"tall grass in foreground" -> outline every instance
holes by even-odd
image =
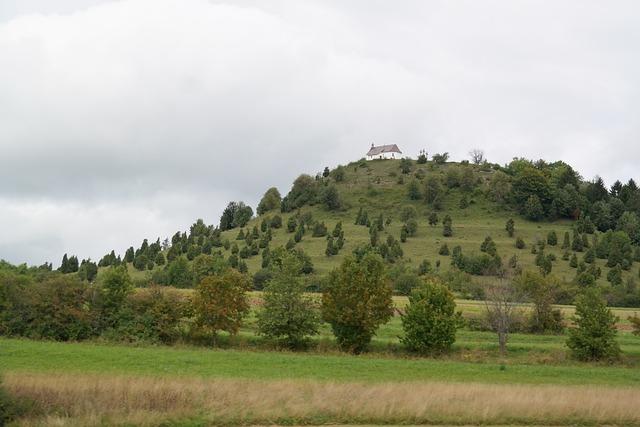
[[[640,389],[599,387],[422,383],[395,383],[377,384],[292,381],[209,380],[90,375],[6,373],[5,384],[8,391],[16,396],[33,400],[43,415],[37,419],[23,419],[21,425],[79,425],[114,424],[155,425],[167,420],[173,420],[173,425],[179,425],[180,420],[190,420],[188,425],[277,424],[349,423],[392,424],[533,424],[547,425],[592,424],[640,425]]]

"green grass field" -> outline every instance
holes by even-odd
[[[503,371],[498,363],[479,363],[426,359],[388,358],[365,356],[358,357],[341,355],[297,354],[292,353],[205,349],[201,348],[140,347],[87,343],[62,343],[7,339],[0,339],[0,364],[3,372],[91,373],[163,376],[188,376],[218,378],[236,378],[262,380],[289,379],[307,379],[333,381],[382,382],[440,381],[515,384],[536,384],[640,386],[640,369],[632,368],[576,364],[561,366],[546,365],[510,364]]]

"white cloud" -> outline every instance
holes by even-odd
[[[276,185],[285,193],[294,176],[361,157],[371,141],[398,143],[406,153],[448,151],[460,159],[474,146],[485,148],[490,160],[504,162],[517,155],[569,161],[588,177],[600,173],[608,179],[631,177],[638,153],[639,122],[640,30],[635,21],[640,9],[636,2],[619,1],[603,6],[601,2],[568,0],[562,2],[516,1],[407,2],[390,9],[388,2],[144,0],[123,0],[111,2],[70,0],[53,7],[51,2],[8,2],[0,12],[0,190],[4,211],[0,233],[9,237],[0,248],[0,258],[37,263],[55,259],[66,250],[94,258],[113,248],[120,250],[144,237],[164,236],[201,216],[214,223],[227,200],[243,199],[254,204],[267,186]],[[68,216],[66,229],[57,225]],[[91,231],[94,238],[82,240]]]

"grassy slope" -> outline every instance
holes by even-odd
[[[484,237],[491,236],[497,244],[498,251],[505,263],[513,254],[517,255],[524,268],[534,268],[535,255],[530,253],[530,245],[538,239],[545,239],[548,232],[555,229],[559,239],[559,246],[547,248],[547,253],[554,253],[558,259],[554,264],[553,273],[570,281],[575,275],[575,270],[569,267],[569,262],[561,259],[563,251],[560,247],[564,233],[570,231],[571,221],[542,222],[536,223],[525,220],[516,213],[508,210],[487,199],[482,191],[477,191],[468,198],[474,202],[466,209],[459,209],[459,203],[462,193],[456,189],[449,191],[445,200],[444,209],[438,213],[441,219],[448,213],[453,218],[454,236],[449,238],[442,237],[442,226],[429,227],[426,216],[433,210],[423,201],[411,201],[407,196],[407,184],[418,169],[422,169],[425,174],[445,172],[447,168],[458,166],[453,164],[438,166],[431,163],[424,165],[415,164],[411,175],[404,175],[404,184],[397,183],[400,175],[398,159],[367,162],[366,167],[348,166],[344,182],[336,184],[347,209],[336,213],[328,212],[319,206],[305,207],[302,211],[311,211],[315,220],[324,221],[330,230],[341,220],[345,231],[346,245],[337,257],[325,257],[326,242],[324,238],[313,238],[309,231],[299,244],[312,258],[317,271],[321,274],[336,266],[346,254],[350,253],[356,245],[369,242],[368,228],[353,224],[360,205],[368,211],[370,218],[382,213],[386,217],[391,217],[393,221],[381,236],[382,241],[388,233],[399,239],[402,224],[399,218],[400,209],[406,205],[413,205],[419,213],[418,221],[419,225],[417,236],[410,238],[403,244],[404,258],[416,266],[424,259],[430,260],[433,265],[440,259],[442,269],[450,269],[450,258],[438,255],[439,246],[446,242],[450,249],[459,244],[465,253],[478,251]],[[505,223],[510,217],[516,220],[516,236],[521,236],[527,244],[527,248],[522,250],[515,249],[515,238],[509,238],[505,230]],[[272,246],[284,245],[293,234],[282,229],[275,231]],[[251,272],[260,268],[261,257],[257,256],[247,260]],[[483,180],[480,189],[485,189],[492,172],[484,172],[478,170],[477,174]],[[231,230],[223,234],[233,242],[239,230]],[[602,259],[597,261],[603,270],[603,276],[600,280],[604,284],[607,270]],[[262,218],[258,217],[248,225],[249,229],[259,224]],[[629,274],[638,275],[638,267],[634,267]],[[282,216],[285,224],[290,214],[286,214]],[[276,213],[268,213],[264,216],[269,216]]]
[[[458,167],[457,164],[436,165],[430,162],[425,165],[419,165],[414,162],[412,174],[402,176],[399,169],[399,160],[376,160],[366,163],[366,167],[359,167],[355,164],[346,167],[345,181],[336,184],[346,208],[339,212],[328,212],[320,206],[306,206],[300,211],[311,212],[315,220],[324,221],[330,232],[338,221],[343,221],[346,243],[339,255],[332,257],[325,256],[326,238],[313,238],[309,230],[298,246],[311,256],[317,273],[321,275],[333,268],[359,244],[370,242],[368,228],[354,225],[357,210],[362,206],[372,219],[379,214],[392,218],[392,224],[381,233],[381,242],[388,233],[399,239],[402,224],[399,218],[401,207],[412,204],[419,212],[417,236],[410,238],[402,245],[405,259],[415,266],[425,259],[430,260],[433,266],[439,259],[442,271],[450,268],[450,258],[437,254],[441,245],[446,242],[450,249],[459,244],[465,253],[478,252],[482,241],[488,236],[493,237],[504,263],[515,254],[524,268],[534,268],[535,255],[530,252],[531,245],[539,239],[545,239],[549,231],[556,231],[560,243],[556,247],[547,246],[546,253],[554,253],[558,259],[553,266],[553,274],[567,280],[573,280],[576,271],[569,266],[569,262],[561,259],[563,251],[560,247],[565,232],[571,230],[571,221],[539,222],[527,221],[516,213],[487,199],[484,193],[492,172],[475,171],[482,182],[477,191],[467,197],[473,202],[467,209],[459,209],[459,201],[463,193],[458,189],[449,190],[445,199],[443,211],[437,212],[441,220],[448,213],[453,219],[454,237],[443,238],[441,224],[435,227],[428,226],[427,217],[433,209],[423,201],[410,201],[407,195],[407,185],[420,168],[425,174],[446,173],[447,168]],[[527,247],[522,250],[515,249],[515,238],[509,238],[505,230],[505,222],[512,217],[516,223],[516,234],[525,240]],[[284,228],[274,231],[271,247],[283,245],[294,236]],[[260,269],[261,257],[258,255],[246,260],[250,273]],[[223,236],[242,247],[244,242],[235,240],[239,229],[224,231]],[[131,275],[140,282],[151,276],[149,272],[138,272],[130,266]],[[245,229],[250,229],[259,224],[265,216],[272,216],[280,212],[269,212],[252,220]],[[605,286],[607,269],[603,260],[596,260],[603,272],[599,282]],[[640,267],[634,265],[630,272],[622,274],[638,276]],[[284,225],[292,213],[282,215]],[[401,174],[405,183],[398,183]],[[231,253],[222,248],[226,257]]]
[[[280,352],[263,352],[160,347],[131,347],[112,345],[61,343],[6,339],[0,339],[0,365],[4,372],[52,372],[118,374],[161,376],[182,376],[220,378],[241,378],[261,380],[290,379],[305,379],[343,381],[383,382],[438,381],[492,383],[553,384],[564,384],[568,385],[591,384],[618,386],[640,386],[640,370],[631,368],[584,365],[509,365],[503,371],[497,363],[474,363],[425,359],[411,359],[360,357],[333,355],[293,354]]]

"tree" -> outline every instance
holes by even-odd
[[[547,234],[547,243],[551,246],[556,246],[558,242],[558,240],[556,232],[553,230]]]
[[[100,285],[101,309],[101,316],[105,327],[112,327],[116,326],[118,319],[118,314],[123,307],[126,298],[132,291],[132,282],[128,273],[126,266],[109,267],[101,276]]]
[[[132,247],[130,247],[126,250],[124,258],[124,262],[129,263],[133,262],[134,258],[134,248]]]
[[[522,237],[518,236],[516,239],[516,241],[515,245],[517,249],[524,249],[526,245],[525,244],[524,239],[523,241]]]
[[[233,227],[244,227],[249,221],[253,216],[253,211],[251,207],[246,205],[242,202],[238,202],[238,210],[234,213],[233,222]]]
[[[513,219],[511,217],[506,223],[505,228],[509,236],[509,237],[513,237],[515,230],[515,223]]]
[[[412,166],[411,160],[410,159],[405,157],[400,160],[400,169],[403,174],[407,174],[410,173]]]
[[[432,156],[432,158],[433,162],[440,165],[446,163],[449,158],[449,153],[447,152],[443,152],[445,153],[437,153]]]
[[[392,288],[385,276],[385,269],[383,259],[369,251],[359,261],[351,256],[346,257],[340,266],[332,271],[327,278],[322,297],[322,318],[330,324],[339,345],[342,350],[358,354],[365,350],[378,327],[388,321],[393,313]]]
[[[191,276],[194,283],[199,284],[206,276],[216,275],[220,274],[226,270],[227,265],[222,255],[201,254],[195,257],[191,265]]]
[[[78,275],[81,280],[85,280],[89,282],[93,282],[96,277],[98,273],[98,265],[94,262],[89,259],[87,260],[82,260],[81,264],[78,270]]]
[[[511,193],[512,186],[511,183],[512,181],[510,176],[505,173],[501,171],[496,171],[492,176],[490,181],[489,190],[489,196],[495,203],[505,204],[508,200]]]
[[[443,256],[449,256],[450,252],[447,244],[445,243],[441,245],[441,246],[438,253]]]
[[[258,313],[258,332],[268,338],[281,340],[288,348],[298,348],[304,345],[308,336],[316,335],[318,331],[320,318],[316,311],[313,301],[304,295],[305,285],[300,275],[302,266],[300,261],[293,253],[286,253],[272,272],[272,277],[266,284],[263,296],[264,300],[263,310]]]
[[[179,256],[168,264],[165,268],[166,278],[166,284],[180,288],[189,288],[193,286],[193,277],[191,269],[190,271],[188,260],[183,256]]]
[[[334,211],[341,209],[342,203],[338,191],[335,185],[330,185],[325,187],[321,194],[321,201],[327,210]]]
[[[237,334],[243,318],[250,309],[246,292],[250,290],[251,283],[247,275],[233,269],[229,269],[221,275],[213,276],[207,276],[198,284],[193,300],[193,307],[195,318],[195,325],[213,334],[214,344],[218,331],[225,331],[232,335]]]
[[[570,260],[570,267],[575,268],[579,267],[578,266],[578,261],[576,253],[573,253]]]
[[[313,227],[312,233],[312,237],[322,237],[326,236],[328,231],[326,226],[324,222],[316,222],[314,226]]]
[[[427,162],[427,154],[426,150],[420,150],[419,154],[417,158],[417,164],[426,164]]]
[[[331,173],[331,174],[336,182],[340,182],[344,181],[345,175],[345,167],[341,165],[338,165]]]
[[[430,226],[435,226],[438,224],[439,220],[438,216],[436,212],[431,212],[428,217],[428,221]]]
[[[616,340],[617,331],[615,327],[617,320],[596,289],[588,288],[577,298],[575,315],[573,319],[576,327],[569,330],[569,336],[567,343],[572,355],[576,358],[583,361],[612,360],[617,359],[620,354],[620,349]]]
[[[223,231],[235,228],[236,227],[244,227],[253,216],[253,212],[252,208],[244,204],[244,202],[236,202],[232,201],[226,206],[220,219],[219,229]]]
[[[544,215],[544,209],[542,205],[538,196],[536,195],[531,195],[527,200],[524,206],[524,213],[527,218],[534,221],[538,221],[542,219]]]
[[[544,207],[551,203],[552,193],[551,188],[547,178],[542,171],[530,166],[526,166],[516,176],[512,185],[512,195],[517,208],[521,210],[524,214],[531,218],[528,212],[531,207],[532,203],[534,203],[537,211],[538,205],[541,212],[540,217],[544,216]],[[530,202],[531,196],[535,196]]]
[[[271,186],[265,193],[262,198],[257,207],[257,211],[258,215],[262,215],[267,212],[273,210],[280,208],[282,199],[280,193],[277,188]]]
[[[456,330],[461,322],[461,312],[455,313],[456,306],[453,295],[446,286],[433,280],[427,279],[412,291],[409,297],[409,303],[401,319],[405,335],[401,338],[401,342],[411,351],[423,354],[448,352],[455,340]]]
[[[474,149],[469,152],[471,159],[474,164],[478,165],[482,164],[485,160],[484,153],[482,150],[478,149]]]
[[[527,297],[533,304],[529,325],[531,332],[538,333],[544,333],[548,332],[557,333],[561,332],[563,328],[561,311],[553,308],[559,288],[557,283],[552,279],[536,273],[527,271],[516,279],[516,284],[521,293]]]
[[[166,261],[165,257],[162,252],[159,252],[156,256],[154,262],[159,266],[165,265]]]
[[[447,214],[443,220],[443,236],[446,237],[450,237],[453,235],[452,226],[452,220],[450,216],[448,215]]]
[[[495,243],[491,237],[487,236],[483,242],[480,247],[481,252],[484,252],[492,256],[495,256],[497,252],[497,247]]]
[[[507,279],[501,278],[487,287],[485,291],[486,298],[485,303],[489,322],[493,331],[497,333],[500,352],[502,356],[506,356],[506,347],[510,330],[516,315],[516,292],[512,283]]]
[[[439,209],[444,192],[441,181],[439,177],[435,175],[429,175],[426,180],[424,193],[425,201],[429,204],[433,204],[436,209]]]
[[[418,227],[418,222],[414,219],[408,219],[405,225],[408,235],[412,237],[416,235]]]
[[[408,196],[410,200],[419,200],[423,197],[420,190],[418,181],[414,178],[408,185]]]
[[[290,191],[282,201],[282,208],[283,212],[288,212],[301,207],[307,204],[313,204],[317,199],[319,192],[319,183],[309,175],[304,174],[296,178]]]

